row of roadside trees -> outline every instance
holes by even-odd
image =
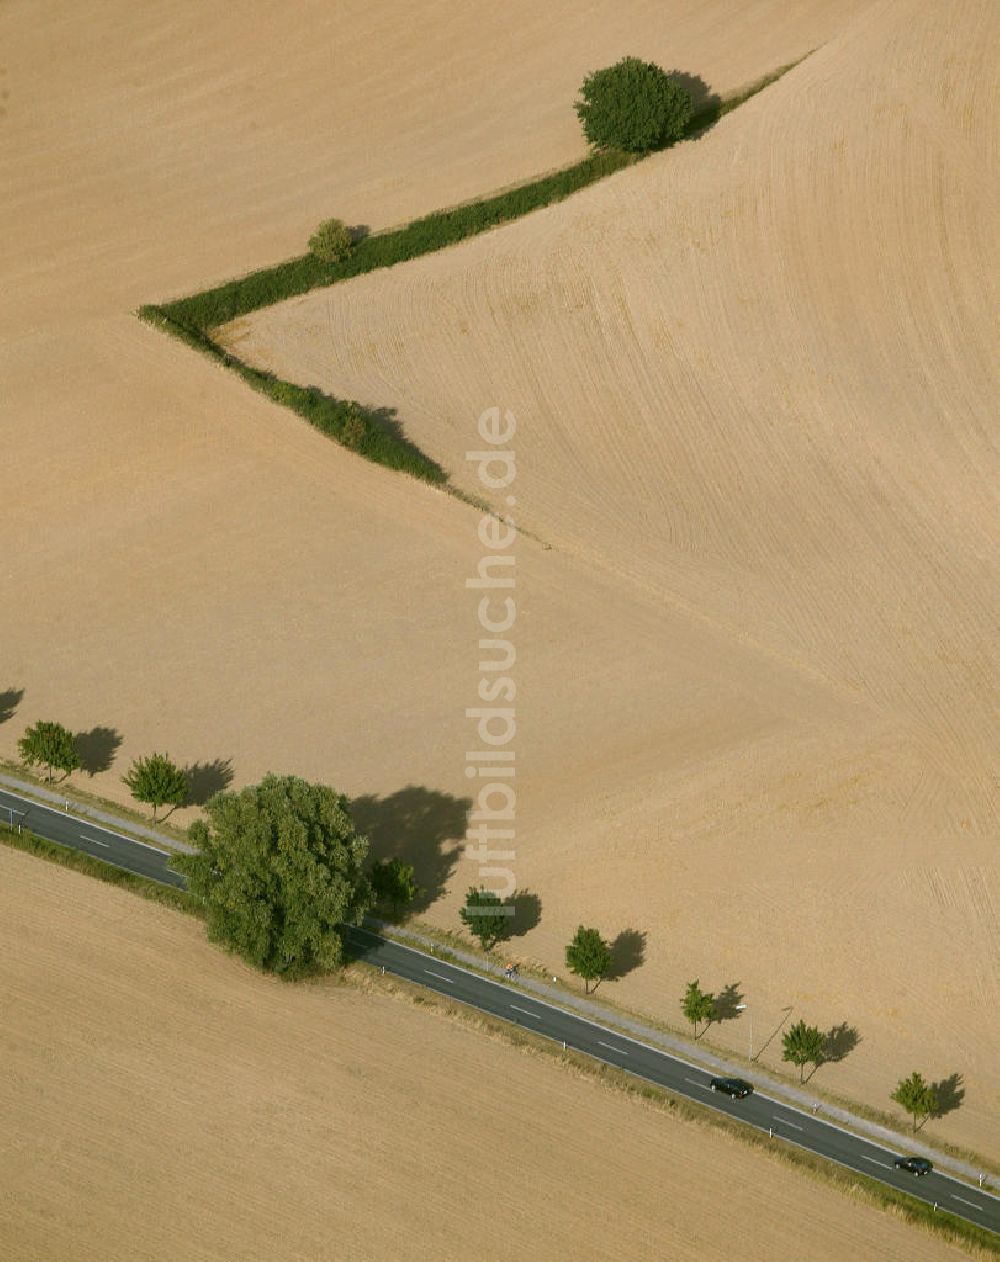
[[[234,792],[219,792],[206,804],[204,817],[188,829],[196,853],[174,856],[173,865],[186,876],[190,892],[202,905],[210,937],[261,969],[289,977],[335,968],[342,963],[345,927],[359,925],[367,912],[379,905],[399,919],[421,892],[413,866],[395,857],[368,864],[369,841],[356,833],[348,799],[331,788],[293,777],[269,775],[259,784]],[[188,783],[183,771],[164,754],[135,759],[123,778],[136,800],[160,807],[185,801]],[[484,950],[490,951],[510,932],[515,902],[481,887],[468,889],[460,920]],[[566,967],[582,980],[587,994],[611,973],[615,951],[598,929],[581,924],[565,949]],[[79,765],[71,733],[58,723],[40,722],[27,730],[18,747],[25,762],[69,773]],[[826,1058],[826,1034],[802,1019],[783,1034],[783,1059],[799,1067],[801,1082],[807,1065],[819,1066]],[[898,1083],[891,1098],[912,1116],[914,1128],[940,1109],[937,1089],[916,1072]],[[679,1004],[696,1037],[716,1018],[718,996],[702,990],[697,979],[688,983]]]
[[[134,759],[122,779],[135,801],[152,807],[152,820],[156,823],[159,810],[165,806],[180,807],[187,802],[190,789],[189,779],[185,771],[166,754],[155,753]],[[81,767],[81,759],[75,738],[68,728],[55,721],[39,721],[27,728],[18,742],[19,754],[25,765],[44,767],[46,782],[52,782],[55,772],[62,772],[65,778]]]
[[[800,1020],[783,1033],[783,1060],[798,1067],[800,1071],[800,1083],[804,1080],[805,1067],[810,1064],[817,1068],[831,1058],[828,1053],[829,1035],[816,1026],[807,1024],[804,1020]],[[701,1034],[717,1018],[717,995],[701,990],[699,979],[688,982],[680,1003],[682,1013],[692,1027],[696,1040],[699,1036],[699,1026],[702,1026]]]
[[[566,964],[570,971],[584,981],[584,993],[590,993],[611,972],[614,950],[597,928],[580,925],[565,951]],[[460,919],[487,952],[504,937],[510,918],[512,900],[504,902],[496,894],[482,888],[469,888]],[[814,1070],[829,1060],[829,1034],[801,1019],[782,1034],[782,1059],[800,1069],[800,1083],[804,1081],[806,1067],[812,1065]],[[938,1089],[915,1070],[908,1078],[901,1079],[890,1097],[911,1116],[914,1131],[925,1121],[939,1112],[941,1105]],[[699,979],[687,983],[679,1005],[696,1038],[717,1018],[718,996],[701,989]]]
[[[515,898],[502,900],[497,894],[482,887],[472,887],[467,892],[465,903],[459,913],[462,923],[483,949],[489,951],[507,935],[513,918]],[[597,928],[580,925],[565,952],[567,967],[584,981],[585,993],[589,993],[611,972],[614,955],[613,948]]]

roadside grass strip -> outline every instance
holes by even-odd
[[[84,874],[139,895],[148,900],[200,918],[202,914],[196,899],[185,891],[137,874],[87,854],[40,837],[23,828],[20,832],[6,824],[0,824],[0,843],[9,847]]]

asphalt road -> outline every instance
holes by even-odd
[[[125,837],[102,826],[67,814],[52,807],[41,805],[0,788],[0,822],[15,826],[20,824],[35,834],[88,854],[156,881],[184,889],[185,879],[168,867],[169,853],[144,843]]]
[[[965,1220],[1000,1234],[1000,1199],[938,1171],[919,1177],[894,1169],[893,1160],[902,1150],[892,1151],[770,1097],[761,1089],[739,1102],[709,1089],[710,1073],[675,1056],[532,997],[513,984],[491,980],[366,930],[351,930],[355,950],[366,961],[400,977],[593,1057],[725,1114],[785,1142],[791,1143],[905,1192]],[[0,789],[0,821],[20,823],[38,835],[161,882],[183,888],[185,881],[168,867],[168,853]]]

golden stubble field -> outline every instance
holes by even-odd
[[[732,90],[819,44],[863,4],[805,3],[779,23],[775,0],[731,4],[595,3],[587,6],[516,4],[297,5],[253,3],[253,22],[234,23],[226,5],[107,3],[92,5],[7,3],[0,16],[0,128],[7,176],[0,199],[0,265],[6,301],[0,314],[0,422],[8,477],[0,519],[2,688],[25,689],[23,705],[0,730],[0,753],[11,755],[26,724],[56,714],[76,731],[108,726],[123,734],[116,766],[88,786],[121,799],[120,773],[133,755],[166,746],[184,764],[230,760],[239,783],[272,768],[328,778],[349,792],[391,795],[411,781],[435,792],[463,795],[464,708],[476,681],[476,610],[463,585],[479,558],[475,516],[439,493],[361,464],[226,374],[136,321],[135,306],[189,291],[301,250],[316,221],[335,212],[378,228],[575,159],[584,151],[570,101],[585,70],[633,46],[702,76],[712,91]],[[626,688],[633,663],[606,666],[619,626],[607,623],[603,580],[538,553],[523,560],[522,668],[535,683],[533,779],[547,778],[558,737],[570,766],[589,747],[569,681],[604,674],[607,700]],[[628,704],[608,707],[611,723],[630,723]],[[468,406],[469,437],[488,399]]]
[[[706,135],[510,227],[435,256],[255,314],[226,332],[239,353],[292,379],[393,407],[418,444],[473,484],[463,463],[469,399],[496,399],[517,414],[518,518],[565,559],[605,575],[616,592],[604,611],[617,640],[602,669],[573,682],[561,775],[526,784],[521,876],[543,899],[543,920],[524,948],[553,964],[578,919],[646,933],[646,965],[616,986],[620,997],[672,1015],[685,979],[739,987],[755,1015],[757,1045],[788,1016],[858,1029],[858,1048],[815,1081],[883,1108],[896,1078],[918,1066],[935,1081],[962,1075],[965,1100],[930,1130],[995,1154],[1000,1124],[1000,866],[998,862],[998,492],[995,256],[1000,243],[997,157],[999,10],[986,0],[937,6],[894,0],[860,13],[822,49]],[[632,676],[628,732],[616,733],[601,688],[624,662]],[[748,1049],[748,1018],[716,1030],[724,1045]],[[628,610],[637,601],[661,624],[637,640]],[[590,733],[592,757],[575,760],[569,723]],[[567,705],[562,689],[548,686],[549,705]],[[529,715],[534,680],[520,694]]]
[[[479,1033],[390,998],[329,986],[293,986],[264,979],[208,945],[198,923],[27,856],[0,847],[0,1062],[0,1252],[21,1262],[162,1259],[434,1259],[484,1258],[729,1259],[737,1242],[744,1258],[828,1260],[956,1259],[967,1255],[715,1133],[670,1118]]]
[[[271,770],[297,772],[376,799],[370,818],[448,846],[468,784],[462,772],[477,678],[475,602],[463,585],[480,556],[475,514],[442,494],[358,461],[204,360],[135,321],[137,304],[173,296],[298,251],[317,220],[333,213],[376,228],[546,170],[583,152],[571,101],[583,72],[632,50],[730,91],[822,44],[830,47],[707,137],[559,209],[447,255],[338,292],[316,317],[328,330],[321,370],[368,402],[396,404],[409,431],[458,473],[480,410],[498,398],[517,407],[524,518],[552,547],[521,540],[518,559],[519,881],[541,897],[541,924],[517,949],[560,968],[562,945],[580,920],[647,933],[646,964],[616,986],[624,1000],[673,1015],[682,981],[740,982],[765,1032],[787,1006],[823,1024],[856,1023],[863,1043],[822,1080],[880,1103],[900,1071],[968,1075],[968,1102],[939,1126],[953,1140],[990,1148],[999,1116],[994,1050],[996,879],[989,829],[982,654],[990,496],[978,412],[984,369],[972,323],[946,320],[951,283],[978,284],[970,242],[991,220],[950,190],[979,170],[990,143],[968,49],[940,35],[958,70],[939,92],[958,104],[960,145],[934,147],[941,116],[930,94],[910,132],[933,141],[926,152],[901,143],[913,86],[881,102],[868,44],[911,56],[913,15],[892,5],[719,3],[569,6],[255,4],[250,22],[215,4],[7,4],[0,15],[0,138],[7,174],[0,197],[0,425],[7,476],[0,525],[2,687],[25,688],[24,702],[0,731],[0,754],[38,717],[123,733],[117,764],[85,785],[122,799],[121,773],[133,755],[165,748],[184,763],[231,759],[237,785]],[[898,159],[911,196],[935,215],[968,219],[941,262],[892,196],[879,200],[883,235],[903,234],[933,320],[893,327],[893,273],[881,289],[884,319],[873,323],[850,285],[834,291],[846,318],[835,322],[826,277],[807,285],[817,247],[804,231],[762,271],[761,223],[776,242],[796,217],[806,226]],[[887,371],[885,425],[869,432],[884,463],[898,440],[920,457],[912,530],[858,511],[858,391],[878,373],[840,373],[862,349]],[[895,349],[941,333],[957,367],[930,356],[905,398],[942,400],[940,426],[894,435]],[[835,234],[847,276],[858,251],[879,277],[867,212]],[[448,885],[433,914],[450,926],[472,865],[428,864]],[[844,75],[843,30],[871,77],[833,109],[829,82]],[[809,128],[816,128],[845,174],[816,184]],[[421,302],[436,339],[407,358],[407,319]],[[273,353],[310,355],[308,318]],[[848,111],[870,102],[887,122],[869,136]],[[648,210],[657,195],[683,248],[661,252],[665,224]],[[470,353],[451,317],[466,302]],[[664,257],[668,273],[658,292],[646,275]],[[898,503],[872,472],[872,501]],[[456,295],[453,268],[468,268],[467,295]],[[649,439],[637,450],[628,415]],[[658,412],[673,413],[666,445]],[[957,505],[948,477],[966,479]]]

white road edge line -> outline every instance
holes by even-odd
[[[795,1123],[791,1122],[784,1118],[777,1115],[773,1115],[773,1120],[777,1121],[792,1128],[802,1131],[805,1128]]]
[[[978,1211],[982,1212],[982,1207],[974,1203],[970,1202],[964,1198],[952,1193],[952,1198]]]
[[[515,1010],[523,1013],[539,1021],[543,1019],[541,1015],[522,1008],[515,1004],[511,1004],[510,1007]]]
[[[624,1033],[620,1033],[585,1016],[569,1006],[563,1007],[536,995],[531,995],[533,1002],[599,1030],[610,1033],[676,1063],[704,1072],[708,1072],[679,1053]],[[818,1117],[793,1104],[769,1096],[758,1089],[756,1096],[777,1106],[782,1107],[822,1126],[836,1131],[873,1148],[879,1148],[879,1141],[839,1124],[828,1117]],[[427,953],[396,937],[380,933],[362,926],[355,926],[355,931],[415,954],[424,959],[428,958]],[[457,963],[448,962],[448,967],[488,984],[502,988],[505,984]],[[938,1168],[934,1171],[943,1179],[957,1186],[967,1187],[957,1176]],[[817,1154],[849,1170],[858,1170],[842,1160],[823,1154]],[[1000,1197],[984,1188],[980,1194],[993,1201],[1000,1201]],[[645,1078],[661,1089],[669,1091],[669,1087],[652,1079]],[[808,1151],[817,1151],[795,1141],[787,1140]],[[555,1036],[545,1035],[556,1043],[563,1041]],[[480,1010],[477,1004],[469,1002],[468,1006]],[[630,1070],[640,1078],[646,1076]]]
[[[859,1154],[862,1159],[886,1169],[891,1169],[888,1163],[882,1162],[876,1159],[863,1154]]]
[[[627,1057],[630,1054],[622,1049],[606,1043],[600,1040],[597,1040],[598,1045],[602,1046],[619,1054]]]
[[[441,980],[448,984],[454,984],[454,980],[432,970],[428,969],[424,969],[424,972]]]

